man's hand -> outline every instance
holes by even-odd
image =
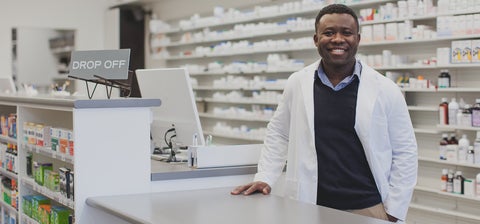
[[[271,190],[271,188],[267,183],[259,181],[255,181],[257,182],[253,182],[246,185],[239,186],[232,190],[231,193],[233,195],[237,195],[242,193],[242,191],[244,195],[249,195],[256,192],[260,192],[265,195],[266,195],[270,194]]]
[[[392,222],[396,222],[399,220],[397,218],[388,214],[387,213],[388,221]]]

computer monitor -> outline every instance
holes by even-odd
[[[142,98],[159,98],[162,102],[162,107],[157,107],[152,109],[154,118],[152,123],[151,130],[153,141],[156,147],[162,147],[166,146],[164,137],[166,132],[174,126],[176,134],[174,141],[177,145],[184,146],[192,145],[194,136],[197,135],[198,145],[204,145],[205,142],[198,113],[189,75],[187,70],[183,68],[163,68],[161,69],[140,69],[136,70],[136,74],[140,91]]]

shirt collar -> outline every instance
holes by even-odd
[[[356,60],[355,66],[354,69],[353,74],[350,75],[346,77],[338,84],[334,87],[333,85],[328,78],[325,73],[322,66],[321,61],[320,62],[317,71],[317,75],[323,84],[329,87],[335,91],[342,89],[353,81],[354,76],[357,76],[360,81],[362,66],[359,60]]]

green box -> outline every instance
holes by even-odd
[[[38,163],[38,168],[37,168],[35,176],[35,180],[38,184],[43,186],[45,181],[45,171],[48,170],[52,171],[53,170],[53,166],[52,163]]]
[[[3,200],[6,204],[11,205],[11,190],[4,186],[3,187]]]
[[[55,192],[61,191],[60,190],[59,177],[59,173],[52,171],[46,170],[45,173],[45,183],[44,185],[49,189]]]
[[[39,205],[39,209],[38,214],[39,220],[38,220],[40,224],[48,224],[50,223],[51,205],[47,204],[42,204],[44,205]]]
[[[49,199],[42,195],[36,195],[32,197],[32,217],[33,219],[38,221],[40,220],[39,211],[39,206],[43,204],[51,204],[50,199]]]
[[[27,196],[23,196],[22,205],[22,209],[25,214],[30,217],[32,217],[32,200],[33,196],[31,195],[25,195]]]
[[[50,224],[69,224],[69,217],[71,213],[69,209],[63,207],[57,206],[52,206],[51,211],[50,220]]]

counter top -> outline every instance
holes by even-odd
[[[16,95],[0,95],[0,102],[5,105],[26,105],[34,107],[39,107],[43,108],[48,107],[64,108],[68,110],[74,109],[97,108],[114,108],[137,107],[155,107],[161,105],[160,99],[127,98],[98,99],[90,99],[83,97],[75,97],[71,96],[65,97],[57,97],[45,95],[46,96],[38,96]]]
[[[207,168],[197,169],[188,167],[186,163],[169,163],[155,160],[151,160],[151,180],[154,181],[170,180],[195,178],[212,177],[223,176],[242,175],[255,174],[257,171],[257,165],[247,166],[221,167],[217,168]]]
[[[349,223],[362,224],[386,224],[391,222],[384,221],[324,207],[305,203],[272,195],[255,194],[250,196],[236,195],[230,195],[231,188],[217,188],[210,189],[140,194],[116,196],[89,197],[86,202],[89,206],[100,210],[132,223],[146,224],[151,223],[199,224],[222,223],[236,224],[255,223],[265,223],[288,224],[296,223],[307,224],[345,224]]]

